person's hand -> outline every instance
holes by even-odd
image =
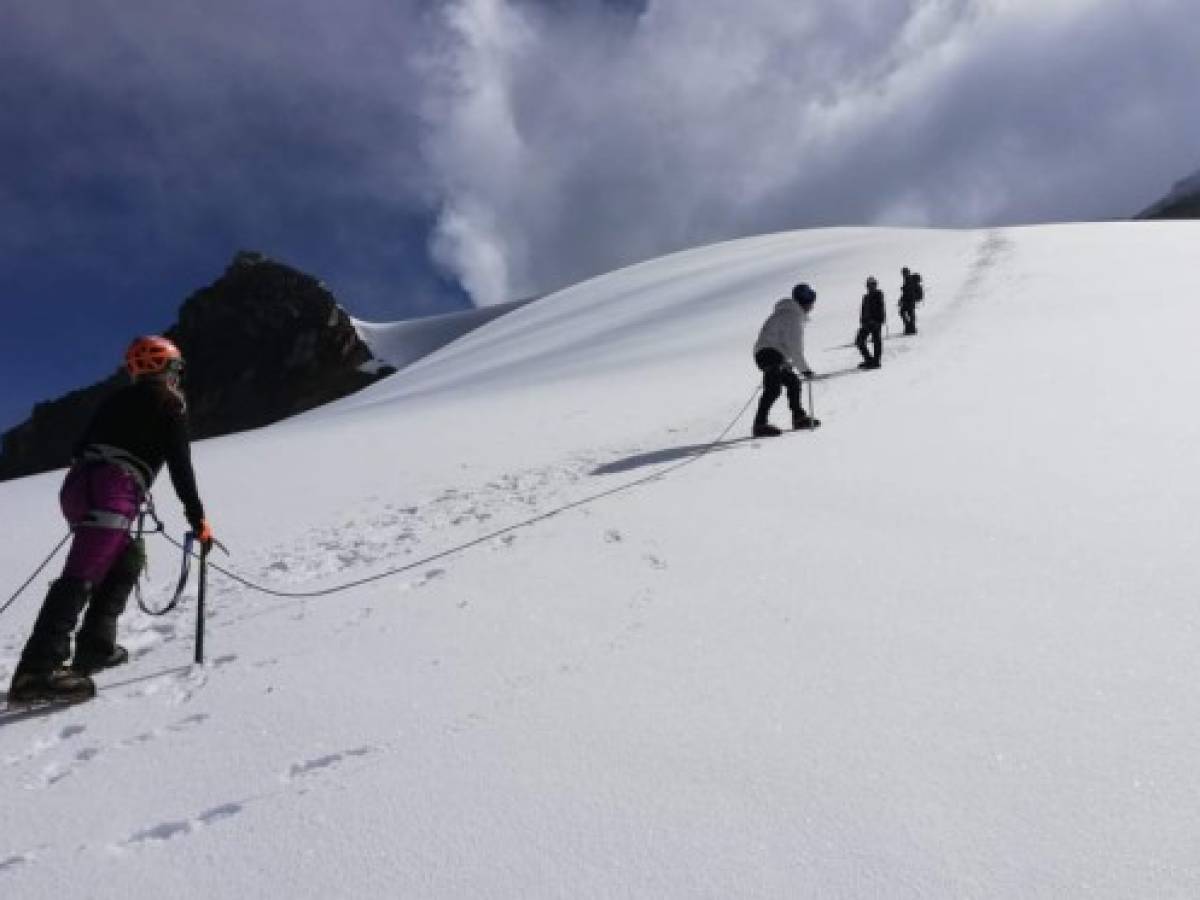
[[[800,373],[803,377],[807,379],[811,379],[815,377],[815,373],[810,369],[805,369]]]
[[[211,526],[207,519],[202,519],[198,528],[195,532],[195,537],[198,542],[206,548],[210,547],[216,539]]]

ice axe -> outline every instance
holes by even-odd
[[[215,545],[228,556],[228,551],[224,545],[215,540],[202,542],[200,547],[197,592],[197,609],[194,661],[195,665],[203,665],[204,659],[204,630],[207,586],[207,562],[212,546]]]

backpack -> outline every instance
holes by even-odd
[[[915,301],[922,301],[924,298],[923,288],[920,273],[912,273],[912,288],[913,286],[912,296]]]

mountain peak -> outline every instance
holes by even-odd
[[[246,250],[239,250],[234,256],[232,261],[226,272],[228,273],[239,268],[247,268],[262,264],[271,261],[266,255],[258,251]]]
[[[1200,218],[1200,169],[1191,175],[1176,182],[1168,194],[1137,215],[1137,219],[1189,219]]]
[[[180,307],[177,323],[165,332],[180,348],[188,362],[185,390],[188,396],[192,430],[195,437],[212,437],[266,425],[352,393],[395,370],[377,361],[334,296],[314,277],[253,251],[239,251],[218,280],[188,297]],[[67,464],[73,444],[101,399],[125,381],[118,371],[102,382],[34,407],[31,417],[5,434],[0,455],[0,479],[30,474]]]

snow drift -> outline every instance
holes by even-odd
[[[380,323],[353,320],[353,324],[363,342],[368,346],[378,365],[389,365],[400,370],[474,329],[531,301],[519,300],[486,307],[396,322]]]

